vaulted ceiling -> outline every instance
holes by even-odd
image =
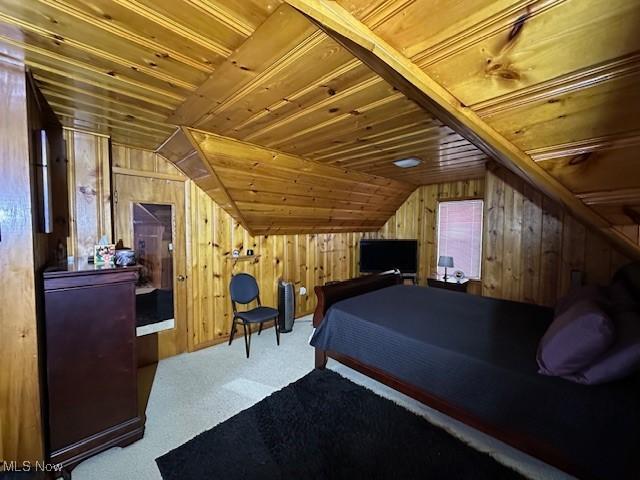
[[[65,125],[109,134],[115,142],[155,149],[181,125],[321,163],[418,185],[482,175],[488,151],[471,136],[428,109],[390,77],[378,75],[336,37],[280,0],[0,0],[0,40],[24,48],[25,60],[50,103]],[[467,110],[547,173],[610,225],[637,224],[640,213],[640,87],[640,2],[625,0],[471,0],[456,2],[439,0],[308,0],[289,4],[340,5],[352,21],[366,27],[451,95],[454,104]],[[421,166],[403,171],[390,162],[412,155],[424,160]]]

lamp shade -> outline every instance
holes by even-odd
[[[453,257],[449,256],[439,256],[438,265],[439,267],[454,268]]]

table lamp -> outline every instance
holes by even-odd
[[[438,265],[440,267],[444,267],[445,271],[444,277],[444,281],[446,281],[448,277],[447,272],[447,268],[454,268],[453,257],[449,256],[439,256]]]

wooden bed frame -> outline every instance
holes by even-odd
[[[379,369],[363,363],[356,359],[333,351],[327,351],[315,348],[315,368],[324,369],[329,357],[420,402],[506,443],[522,451],[581,479],[594,478],[587,472],[582,471],[551,447],[525,435],[490,423],[450,403],[446,400]],[[320,326],[328,309],[336,302],[369,292],[395,285],[402,284],[403,280],[399,272],[390,272],[356,278],[323,286],[315,286],[315,291],[318,301],[313,320],[313,326],[316,328]]]

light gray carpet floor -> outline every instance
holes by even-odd
[[[181,445],[198,434],[213,427],[308,373],[313,367],[313,349],[307,344],[312,328],[309,316],[297,320],[292,334],[281,334],[281,347],[276,347],[273,329],[264,330],[260,336],[253,335],[250,360],[245,358],[243,339],[239,337],[231,346],[223,344],[196,352],[177,356],[161,361],[158,366],[147,410],[146,432],[143,439],[125,448],[113,448],[83,462],[73,472],[73,480],[112,480],[117,479],[160,480],[161,476],[155,464],[155,458]],[[336,362],[330,361],[329,368],[428,419],[480,450],[489,453],[500,461],[515,468],[530,478],[556,480],[572,478],[551,467],[415,401]],[[212,451],[212,455],[224,453]]]

